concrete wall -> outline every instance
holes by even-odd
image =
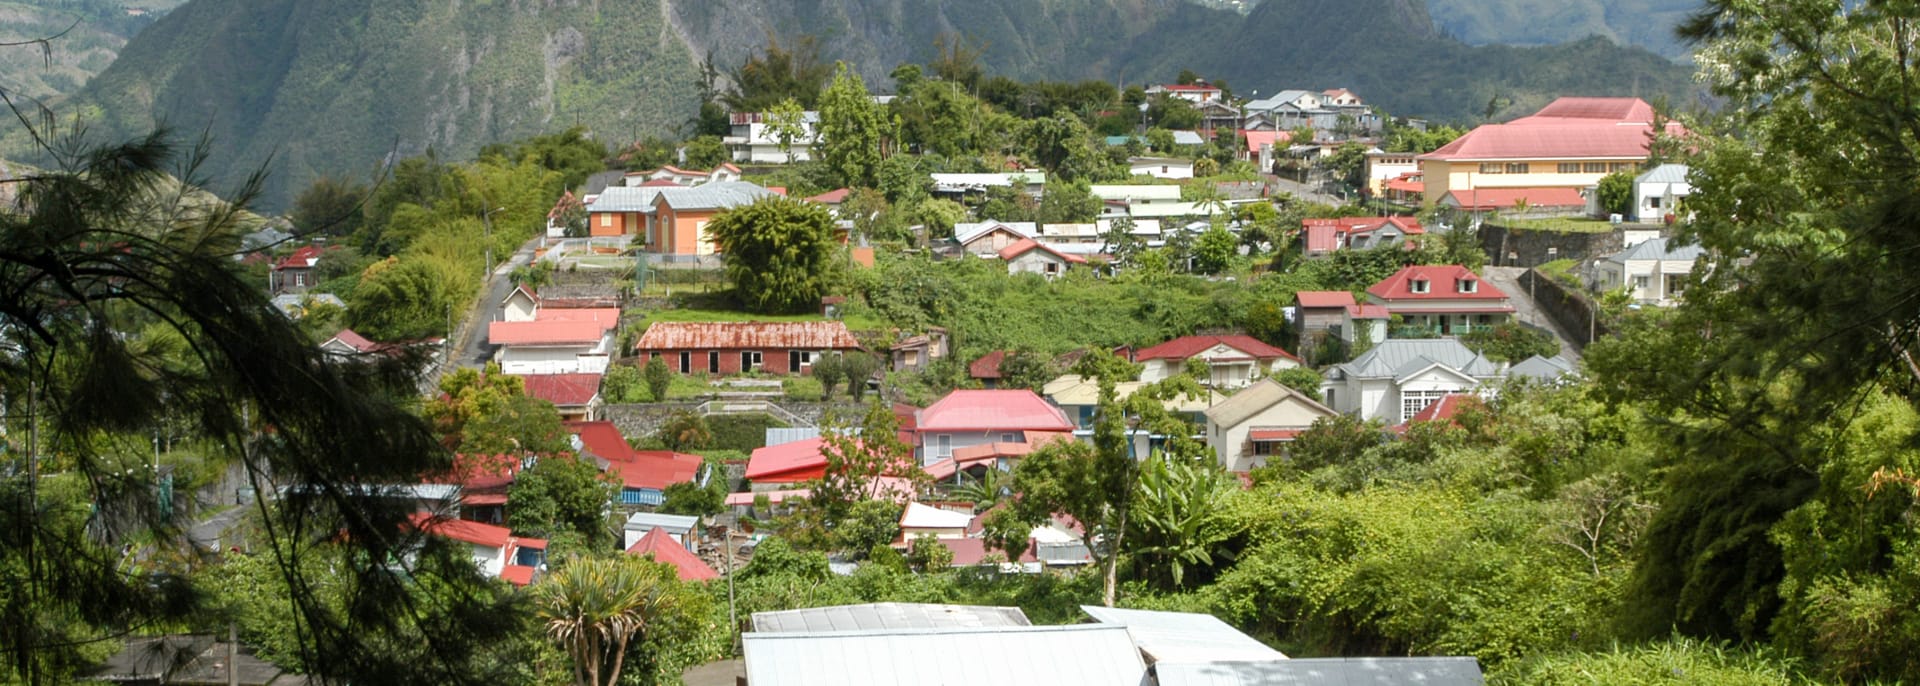
[[[1555,321],[1571,338],[1570,343],[1581,349],[1596,338],[1606,336],[1611,331],[1607,323],[1593,316],[1594,303],[1584,292],[1569,287],[1564,284],[1533,269],[1529,269],[1520,276],[1520,285],[1532,291],[1536,306]]]
[[[1508,228],[1489,221],[1479,228],[1482,247],[1488,258],[1488,264],[1498,266],[1534,266],[1557,259],[1583,260],[1603,257],[1625,249],[1624,232],[1618,226],[1613,231],[1597,233],[1570,233]]]

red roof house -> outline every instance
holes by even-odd
[[[689,482],[702,483],[706,478],[703,459],[698,456],[663,450],[640,451],[633,449],[616,427],[608,421],[575,421],[565,423],[583,457],[594,458],[596,466],[622,484],[621,503],[633,505],[661,505],[664,501],[664,490],[670,485]]]
[[[1028,390],[956,390],[919,412],[913,441],[924,465],[954,456],[955,449],[995,442],[1025,442],[1027,431],[1070,432],[1075,428],[1060,409]]]
[[[1030,273],[1039,274],[1049,279],[1060,276],[1069,266],[1086,263],[1086,259],[1078,255],[1064,253],[1049,245],[1037,241],[1031,238],[1023,238],[997,251],[997,256],[1006,263],[1010,274]]]
[[[574,373],[570,374],[532,374],[523,376],[526,395],[551,402],[561,414],[564,421],[593,420],[601,401],[599,391],[603,375],[594,373]]]
[[[680,579],[684,581],[705,581],[719,578],[719,574],[696,555],[670,537],[665,528],[652,528],[632,546],[626,550],[626,554],[650,557],[656,561],[672,565],[676,570]]]
[[[651,325],[635,346],[637,353],[646,358],[662,357],[669,367],[683,373],[733,374],[750,371],[767,371],[777,373],[805,373],[811,370],[813,360],[824,354],[861,350],[861,346],[840,321],[811,321],[807,322],[658,322]]]
[[[1547,188],[1575,190],[1593,185],[1606,174],[1633,168],[1646,160],[1657,117],[1653,107],[1638,98],[1561,97],[1534,114],[1507,123],[1483,125],[1432,152],[1417,156],[1428,203],[1444,202],[1477,211],[1512,207],[1511,199],[1504,204],[1472,200],[1472,190],[1530,189],[1528,200],[1535,207],[1570,207],[1565,198],[1549,197],[1537,191]],[[1687,134],[1684,126],[1668,121],[1658,133],[1677,136]]]
[[[1407,267],[1368,288],[1368,304],[1384,307],[1391,315],[1399,316],[1406,325],[1429,327],[1444,335],[1460,335],[1477,328],[1492,326],[1508,321],[1515,310],[1506,294],[1471,271],[1459,265],[1418,265]]]
[[[1136,351],[1132,360],[1144,365],[1140,381],[1152,383],[1181,373],[1190,358],[1207,363],[1210,378],[1199,380],[1215,388],[1227,389],[1243,387],[1252,383],[1256,378],[1301,365],[1301,360],[1288,351],[1243,334],[1227,335],[1202,335],[1186,336]]]
[[[270,288],[275,293],[302,292],[317,283],[316,268],[324,253],[321,247],[308,245],[299,248],[289,255],[273,264],[270,276]]]
[[[759,448],[752,451],[745,476],[755,484],[794,484],[824,477],[826,459],[821,451],[826,439],[817,437]]]
[[[497,347],[494,357],[506,374],[532,374],[599,373],[606,369],[612,347],[612,338],[608,325],[590,319],[578,320],[547,319],[531,321],[495,321],[488,324],[488,342]]]
[[[969,364],[969,377],[982,383],[985,388],[995,388],[1002,376],[1000,367],[1007,357],[1009,352],[1002,350],[996,350],[986,354]]]
[[[530,583],[533,569],[543,565],[547,542],[543,539],[513,536],[511,529],[472,521],[436,517],[421,511],[410,516],[409,521],[414,528],[428,534],[470,545],[475,562],[487,576],[503,578],[517,585]]]
[[[1424,234],[1424,228],[1415,218],[1398,216],[1377,217],[1310,218],[1302,220],[1304,252],[1309,257],[1321,256],[1340,249],[1353,248],[1365,249],[1387,245],[1404,245],[1409,248],[1415,247],[1408,237]]]

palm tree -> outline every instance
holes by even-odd
[[[625,556],[612,559],[578,559],[570,562],[536,587],[537,615],[546,624],[547,635],[566,649],[574,664],[574,683],[580,686],[609,686],[618,682],[628,647],[634,637],[641,636],[665,614],[675,610],[677,602],[672,586],[675,582],[660,573],[659,565]]]
[[[981,478],[969,480],[952,491],[952,496],[960,500],[973,502],[976,512],[998,502],[1011,492],[1013,485],[1012,472],[989,467]]]

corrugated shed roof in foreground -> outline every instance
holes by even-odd
[[[1194,663],[1160,663],[1155,666],[1159,686],[1401,686],[1412,684],[1423,686],[1482,686],[1485,682],[1477,661],[1471,657],[1412,657],[1408,658],[1326,658],[1261,661]]]
[[[1145,667],[1124,627],[1103,625],[1052,626],[811,633],[748,633],[742,636],[748,683],[754,686],[890,686],[905,684],[924,686],[1138,686],[1145,681]]]
[[[1031,622],[1019,607],[976,606],[914,603],[872,603],[782,611],[752,613],[754,631],[762,632],[812,632],[952,628],[975,628],[996,626],[1017,627],[1030,626]]]
[[[1141,651],[1155,662],[1205,662],[1288,659],[1286,655],[1265,645],[1210,614],[1126,609],[1082,605],[1082,610],[1102,624],[1125,626]]]
[[[789,349],[857,349],[861,346],[840,321],[811,321],[807,322],[657,322],[648,327],[636,346],[637,350],[691,350],[784,348]]]

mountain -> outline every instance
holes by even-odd
[[[95,0],[26,0],[22,2],[0,2],[0,44],[10,47],[0,47],[0,89],[10,96],[46,100],[79,90],[91,77],[109,66],[128,38],[153,21],[152,17],[171,7],[171,0],[154,0],[138,6]],[[27,42],[51,38],[44,48]]]
[[[1685,70],[1650,53],[1598,40],[1551,48],[1470,47],[1437,32],[1422,0],[1268,0],[1244,15],[1173,0],[232,0],[190,0],[135,36],[114,63],[66,104],[105,134],[128,135],[164,122],[190,133],[206,132],[233,179],[272,160],[265,207],[280,207],[320,173],[372,177],[386,160],[431,151],[448,158],[468,156],[487,144],[581,123],[610,143],[679,130],[696,110],[703,59],[728,69],[776,36],[816,35],[830,58],[847,59],[880,91],[890,87],[886,74],[900,62],[928,60],[937,35],[955,33],[984,48],[981,59],[991,72],[1022,78],[1105,79],[1134,84],[1169,80],[1183,67],[1227,81],[1238,91],[1346,87],[1395,113],[1465,121],[1483,115],[1490,101],[1519,108],[1561,93],[1687,95]]]
[[[1430,0],[1431,12],[1439,29],[1470,44],[1543,45],[1557,44],[1598,35],[1621,44],[1639,46],[1671,59],[1690,59],[1691,49],[1674,35],[1674,29],[1685,17],[1701,8],[1701,0]]]

